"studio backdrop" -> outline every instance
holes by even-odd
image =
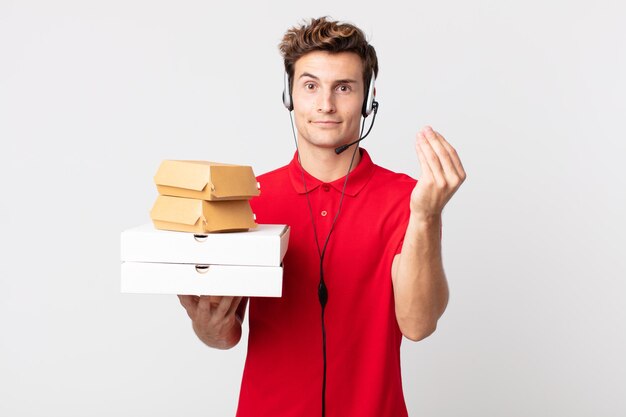
[[[376,49],[381,65],[375,93],[380,106],[374,130],[362,144],[377,164],[419,178],[420,169],[414,147],[416,132],[429,123],[457,148],[469,177],[443,212],[443,256],[452,297],[434,335],[420,342],[402,341],[403,388],[410,416],[453,417],[609,417],[626,415],[626,324],[624,238],[626,128],[626,65],[624,7],[619,1],[550,1],[330,2],[231,2],[119,0],[105,2],[2,0],[0,4],[0,172],[2,200],[0,207],[0,416],[234,416],[246,350],[248,323],[240,344],[228,351],[212,350],[198,341],[176,296],[120,294],[120,231],[147,222],[156,193],[152,177],[163,159],[197,159],[251,165],[257,175],[288,163],[294,152],[289,115],[282,104],[283,68],[277,46],[285,30],[307,18],[326,15],[361,26]]]

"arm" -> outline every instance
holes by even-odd
[[[221,349],[229,349],[235,346],[239,341],[241,337],[241,324],[245,310],[247,299],[241,304],[242,297],[236,297],[206,296],[178,295],[179,299],[191,320],[194,331],[200,340],[210,347]]]
[[[438,320],[444,312],[448,301],[449,293],[441,255],[441,214],[445,205],[467,177],[456,152],[440,134],[427,127],[418,133],[416,149],[422,170],[422,174],[411,195],[409,220],[401,253],[394,258],[391,272],[394,291],[396,317],[402,333],[408,338],[415,341],[423,339],[434,332]]]

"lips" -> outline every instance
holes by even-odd
[[[342,122],[331,120],[315,120],[310,122],[311,123],[319,125],[335,125],[340,123]]]

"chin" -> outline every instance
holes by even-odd
[[[337,132],[303,131],[305,132],[298,132],[301,139],[312,147],[333,149],[358,139],[358,133],[355,135],[349,135],[355,139],[346,138],[346,135]]]
[[[327,148],[335,148],[342,145],[344,142],[349,143],[341,139],[337,139],[336,137],[326,137],[319,135],[302,139],[314,147]]]

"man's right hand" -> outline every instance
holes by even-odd
[[[193,328],[199,339],[209,346],[218,349],[227,349],[231,348],[237,344],[241,337],[241,324],[235,314],[241,301],[242,297],[222,296],[206,296],[178,295],[180,302],[185,309],[192,322]]]

